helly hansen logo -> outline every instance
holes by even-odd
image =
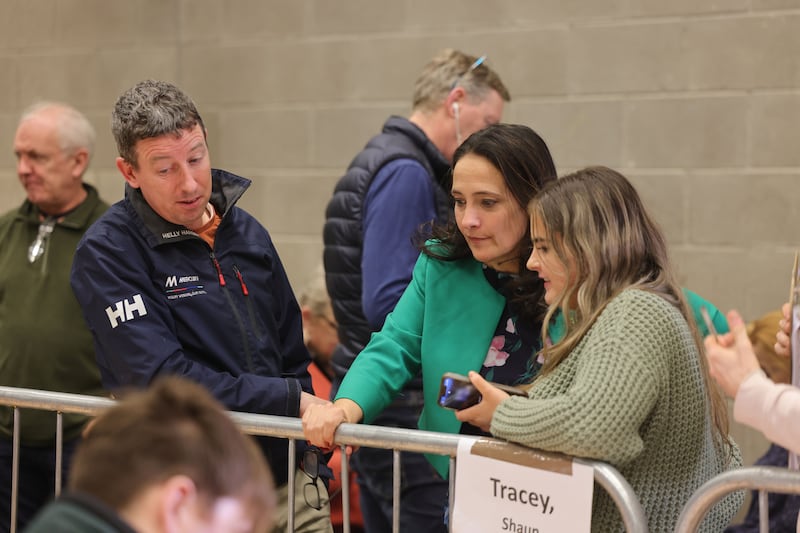
[[[140,294],[137,294],[132,297],[132,300],[124,299],[106,308],[105,311],[111,324],[112,329],[116,328],[120,322],[125,322],[134,318],[137,313],[139,317],[148,315],[142,298]]]

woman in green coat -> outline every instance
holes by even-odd
[[[535,376],[539,366],[534,356],[541,348],[540,331],[544,314],[542,285],[535,274],[523,268],[531,247],[526,205],[545,183],[555,180],[556,170],[548,149],[541,137],[524,125],[495,124],[472,135],[455,151],[451,191],[454,202],[454,223],[434,230],[433,238],[424,245],[411,282],[384,325],[357,358],[340,387],[335,402],[306,412],[303,418],[306,436],[311,443],[330,448],[336,427],[343,422],[370,422],[421,368],[425,402],[419,423],[421,429],[452,433],[481,431],[473,427],[463,427],[451,411],[437,406],[440,379],[445,372],[479,371],[490,380],[507,384],[527,383]],[[431,455],[427,456],[442,477],[447,477],[448,457]]]

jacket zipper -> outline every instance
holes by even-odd
[[[240,270],[237,265],[234,264],[233,269],[236,276],[240,283],[245,300],[252,329],[260,337],[262,333],[261,329],[260,329],[256,318],[256,314],[252,300],[249,297],[249,292]]]
[[[220,265],[212,249],[209,254],[212,262],[218,275],[218,279],[224,295],[239,327],[240,337],[241,338],[248,372],[253,374],[254,370],[252,355],[245,324],[239,311],[236,307],[231,295],[228,291],[226,282]],[[239,278],[244,292],[246,288],[237,268],[237,278]],[[249,298],[246,298],[249,308]]]
[[[236,276],[240,283],[244,297],[249,295],[249,291],[248,291],[242,275],[240,271],[236,265],[234,263],[233,269]]]
[[[210,257],[218,275],[219,283],[221,287],[225,287],[226,283],[220,266],[213,251],[210,252]]]

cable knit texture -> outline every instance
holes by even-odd
[[[680,312],[658,295],[639,290],[628,289],[612,300],[574,350],[553,372],[537,381],[529,392],[529,398],[510,398],[498,406],[490,430],[495,436],[536,448],[604,461],[616,467],[635,490],[647,515],[650,533],[672,532],[681,510],[695,490],[712,477],[731,468],[742,466],[739,451],[735,448],[731,465],[714,443],[710,413],[699,364],[699,354],[688,325]],[[614,503],[602,488],[595,488],[592,531],[605,532],[624,531],[619,513]],[[742,504],[744,493],[738,492],[725,498],[709,512],[699,531],[721,532]]]

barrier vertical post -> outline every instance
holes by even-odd
[[[10,533],[16,533],[17,517],[17,510],[19,483],[19,465],[20,431],[20,418],[21,414],[18,407],[14,406],[13,413],[12,458],[12,479],[11,502],[10,525]]]
[[[294,531],[294,524],[295,518],[294,514],[295,506],[295,487],[296,441],[293,439],[289,439],[288,446],[288,468],[287,491],[287,531],[292,532]]]
[[[63,416],[61,412],[57,410],[56,415],[56,446],[55,469],[55,482],[54,493],[57,498],[60,495],[62,486],[62,474],[63,452]]]
[[[393,449],[393,500],[392,523],[392,529],[393,533],[399,533],[400,529],[400,504],[401,474],[400,451],[399,449]]]

